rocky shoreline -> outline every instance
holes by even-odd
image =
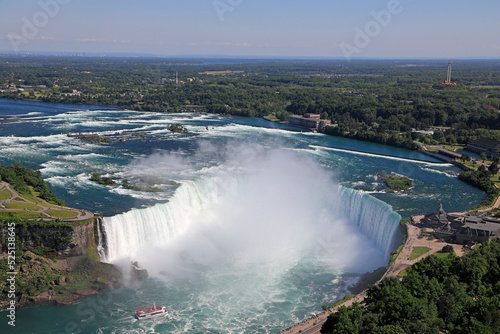
[[[113,290],[122,286],[122,274],[114,265],[102,263],[94,256],[85,255],[62,258],[50,258],[38,255],[30,251],[24,251],[21,256],[17,258],[17,263],[15,279],[15,298],[9,298],[8,294],[10,287],[6,279],[0,282],[0,288],[3,292],[0,297],[0,310],[5,310],[14,299],[16,308],[19,308],[35,304],[44,304],[67,305],[72,304],[84,297],[107,291]]]

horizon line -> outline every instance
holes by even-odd
[[[451,59],[462,60],[500,60],[500,57],[475,56],[465,57],[375,57],[357,57],[347,58],[340,56],[335,57],[327,56],[284,56],[262,55],[242,55],[220,54],[166,54],[144,53],[122,52],[95,52],[73,51],[26,51],[20,52],[0,50],[0,56],[44,56],[67,57],[76,57],[85,58],[104,57],[127,58],[149,58],[196,59],[250,59],[273,60],[343,60],[347,61],[366,60],[447,60]]]

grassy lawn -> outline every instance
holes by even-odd
[[[425,254],[430,251],[430,248],[426,247],[414,247],[411,254],[409,258],[411,260],[413,260]]]
[[[445,258],[450,254],[452,253],[447,253],[437,252],[432,255],[435,256],[439,258]]]
[[[74,211],[64,210],[60,210],[50,209],[46,211],[48,214],[55,218],[73,218],[78,216],[78,213]]]
[[[334,307],[341,304],[342,303],[356,296],[353,294],[346,294],[342,299],[334,303]]]
[[[410,259],[414,259],[422,255],[423,254],[427,253],[430,249],[426,247],[416,247],[412,253],[410,257]],[[438,257],[439,258],[445,258],[452,253],[448,253],[436,252],[431,255]],[[420,248],[427,249],[427,250],[419,255],[413,258],[415,251],[416,248]],[[405,277],[407,274],[407,268],[405,268],[397,275],[400,277]]]
[[[21,201],[10,201],[12,202],[4,203],[4,204],[6,208],[10,209],[14,209],[21,210],[25,209],[33,211],[36,211],[42,209],[40,206],[30,203],[28,203]]]
[[[407,268],[403,269],[398,275],[400,277],[405,277],[407,274]]]
[[[28,195],[24,194],[23,195],[26,199],[30,201],[38,204],[44,207],[52,208],[56,209],[60,209],[61,207],[56,205],[45,202],[36,197],[32,195]]]
[[[461,162],[465,165],[471,168],[476,169],[480,166],[478,164],[472,165],[474,164],[470,161],[464,161],[466,162],[460,161]]]
[[[500,186],[500,174],[497,174],[495,175],[490,178],[492,182],[493,181],[496,185],[497,183],[497,186]]]
[[[17,218],[23,220],[27,219],[48,218],[46,214],[39,212],[30,212],[40,210],[44,208],[49,208],[46,212],[55,219],[72,218],[78,217],[79,212],[67,210],[60,206],[48,203],[37,197],[38,193],[33,191],[32,187],[30,187],[33,194],[23,194],[22,197],[13,198],[13,194],[6,188],[0,189],[0,200],[4,200],[11,199],[9,203],[4,203],[6,210],[0,210],[0,219]],[[28,201],[32,202],[34,203],[28,203]],[[76,222],[79,224],[83,222]]]
[[[41,213],[35,212],[31,212],[23,210],[9,211],[2,210],[1,212],[0,210],[0,219],[6,219],[13,218],[24,219],[43,218],[47,218],[46,216]]]
[[[392,251],[390,255],[390,259],[388,264],[386,268],[389,268],[396,259],[398,255],[399,255],[405,244],[406,240],[406,236],[405,236],[403,241],[397,249],[398,250]]]
[[[280,121],[275,115],[271,114],[264,117],[267,120],[275,122],[279,122]]]
[[[28,186],[28,187],[33,195],[38,197],[40,194],[40,193],[35,191],[33,187],[34,186]]]
[[[335,307],[348,300],[356,296],[353,294],[346,294],[342,299],[337,301],[333,304],[328,305],[324,305],[322,308],[326,310],[326,309],[330,309]]]
[[[460,145],[442,145],[442,147],[446,149],[451,151],[455,151],[455,149],[460,149],[464,147]]]
[[[12,193],[6,188],[3,188],[0,192],[0,201],[6,200],[11,198],[12,197]]]

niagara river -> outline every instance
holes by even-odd
[[[434,210],[441,204],[450,212],[462,211],[477,204],[486,197],[484,193],[458,180],[459,169],[413,151],[319,134],[264,120],[195,113],[150,113],[95,106],[41,103],[0,99],[0,164],[19,162],[30,168],[39,169],[54,193],[69,206],[84,209],[102,216],[105,239],[100,251],[101,261],[113,263],[126,273],[132,260],[148,271],[149,277],[139,282],[128,282],[123,288],[85,298],[70,306],[36,305],[17,310],[17,333],[276,333],[321,311],[321,306],[342,298],[363,274],[387,265],[389,255],[401,241],[399,219]],[[388,192],[380,174],[392,173],[410,178],[414,186],[405,192]],[[146,322],[133,319],[134,310],[155,304],[167,306],[169,315]],[[89,180],[95,171],[116,181],[115,185],[106,186]],[[167,125],[181,123],[189,132],[177,134],[167,129]],[[82,138],[88,132],[109,139],[101,143]],[[9,330],[5,321],[0,323],[1,333]]]

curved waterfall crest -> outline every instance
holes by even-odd
[[[107,239],[107,251],[103,261],[112,262],[123,257],[133,257],[145,248],[153,246],[161,246],[174,239],[188,230],[192,222],[191,218],[217,203],[220,191],[231,185],[223,184],[219,178],[210,177],[195,181],[184,181],[177,189],[169,202],[156,204],[152,207],[136,209],[110,217],[105,217],[103,225]]]
[[[391,206],[384,202],[368,194],[348,188],[340,187],[342,201],[338,201],[340,206],[339,210],[344,216],[349,218],[351,222],[355,223],[361,232],[371,238],[376,242],[377,246],[384,250],[385,254],[389,254],[393,249],[397,243],[396,236],[398,232],[398,227],[401,216],[397,213],[393,211]]]
[[[148,208],[134,209],[128,212],[104,218],[102,223],[106,236],[106,252],[102,252],[103,256],[102,261],[113,262],[123,258],[129,258],[136,261],[140,253],[148,247],[162,247],[189,231],[193,224],[199,224],[200,216],[211,215],[206,212],[218,204],[221,199],[229,194],[248,179],[246,176],[225,174],[221,176],[212,176],[194,181],[184,181],[172,197],[169,202],[158,204]],[[394,246],[400,215],[394,212],[390,206],[368,194],[340,186],[329,185],[329,191],[323,195],[331,197],[320,204],[320,209],[329,211],[329,217],[341,218],[356,226],[357,230],[368,237],[387,256]],[[230,200],[230,209],[234,209],[235,202]],[[240,203],[240,205],[252,205],[245,203]]]

